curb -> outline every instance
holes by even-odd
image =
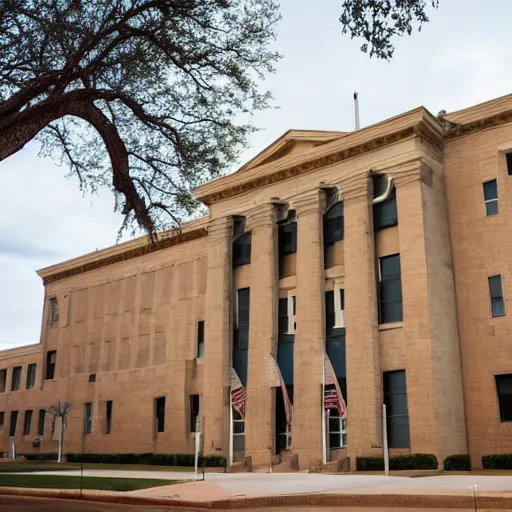
[[[414,495],[392,494],[387,495],[355,494],[301,494],[270,496],[224,499],[204,502],[190,501],[172,498],[156,498],[136,496],[81,494],[66,491],[52,490],[41,490],[18,488],[0,487],[0,495],[64,499],[86,501],[102,503],[113,503],[129,505],[152,505],[170,507],[178,511],[195,511],[243,509],[277,507],[296,507],[303,506],[326,507],[399,507],[422,508],[443,508],[472,509],[474,505],[473,497],[469,495]],[[478,497],[478,507],[482,509],[498,509],[503,510],[512,508],[512,497],[483,495]]]

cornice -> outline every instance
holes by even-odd
[[[184,232],[179,232],[174,235],[160,240],[153,244],[149,243],[111,255],[88,262],[67,268],[64,270],[42,276],[44,285],[48,284],[86,272],[145,255],[151,253],[206,236],[208,232],[207,228],[204,227]]]
[[[509,111],[503,112],[464,124],[460,124],[450,130],[445,136],[446,140],[451,140],[469,135],[479,131],[504,125],[512,122],[512,110],[507,110]],[[449,117],[447,117],[447,118],[449,122]]]

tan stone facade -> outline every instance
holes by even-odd
[[[434,453],[440,460],[451,454],[470,453],[477,468],[482,455],[511,452],[512,424],[507,419],[505,397],[500,410],[495,375],[512,374],[512,350],[507,345],[512,326],[507,298],[512,289],[509,256],[511,252],[512,178],[505,153],[512,148],[512,97],[506,97],[437,119],[422,107],[353,133],[290,131],[234,174],[201,186],[195,193],[209,208],[209,217],[185,224],[180,232],[163,233],[155,247],[142,238],[39,271],[45,283],[45,303],[40,344],[0,352],[0,452],[9,452],[13,412],[18,411],[14,435],[18,453],[57,452],[57,434],[52,435],[51,418],[45,417],[40,449],[31,445],[41,427],[39,413],[62,397],[74,404],[66,436],[67,453],[192,453],[197,399],[205,454],[230,455],[230,378],[232,365],[240,367],[247,394],[245,422],[236,416],[235,460],[250,456],[254,466],[269,464],[277,452],[296,454],[301,470],[322,462],[322,355],[327,345],[334,368],[348,400],[346,423],[327,420],[328,459],[349,459],[352,470],[357,456],[382,454],[382,404],[388,405],[392,453]],[[281,390],[269,373],[269,356],[278,360],[293,402],[292,424],[287,429],[288,446],[279,446],[283,413]],[[384,176],[388,185],[384,201],[396,203],[396,220],[378,230],[376,176]],[[326,216],[333,203],[343,205],[342,234],[331,243],[326,240]],[[504,315],[492,316],[488,277],[501,276],[502,296]],[[250,263],[238,265],[232,244],[238,235],[250,232]],[[482,183],[497,180],[498,214],[487,215]],[[295,247],[286,254],[281,227],[291,221],[296,227]],[[159,417],[157,398],[165,397],[165,420]],[[385,273],[391,262],[399,262],[398,276]],[[36,364],[35,381],[29,383],[29,364]],[[86,404],[91,404],[90,433],[86,424]],[[241,289],[250,300],[245,311],[239,293]],[[388,285],[395,295],[386,305]]]

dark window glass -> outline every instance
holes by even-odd
[[[498,199],[497,184],[497,180],[493,180],[483,183],[484,200],[486,211],[487,216],[493,215],[498,213]]]
[[[384,372],[383,376],[384,392],[384,403],[386,404],[387,424],[388,446],[391,448],[410,448],[409,433],[409,425],[406,384],[406,375],[403,369],[398,371]]]
[[[510,153],[506,153],[506,159],[507,165],[508,175],[512,175],[512,152],[508,152]]]
[[[492,317],[505,316],[504,301],[502,289],[502,284],[501,275],[488,277],[491,302]]]
[[[496,386],[498,395],[499,408],[500,412],[500,418],[501,422],[505,422],[512,421],[512,374],[506,374],[502,375],[495,375]]]
[[[46,380],[50,380],[54,379],[55,375],[56,357],[56,351],[49,351],[47,352],[46,367]]]
[[[11,391],[15,391],[20,389],[21,385],[21,381],[22,367],[18,366],[13,368],[12,374],[11,385]]]
[[[16,432],[17,423],[18,415],[18,411],[11,411],[10,420],[10,425],[9,434],[11,437],[15,436]]]
[[[155,414],[156,432],[165,432],[165,411],[166,397],[160,397],[155,399]]]
[[[336,377],[341,378],[346,378],[346,351],[345,336],[344,334],[341,336],[331,337],[326,339],[326,351],[329,358],[332,364]]]
[[[237,319],[233,339],[233,349],[232,356],[233,366],[239,377],[244,387],[247,382],[247,369],[248,353],[250,309],[250,288],[245,288],[237,290]]]
[[[27,369],[26,388],[26,389],[30,389],[34,387],[35,386],[36,372],[36,365],[37,364],[33,363],[28,365]]]
[[[385,228],[398,225],[396,194],[396,190],[392,184],[392,190],[387,200],[373,205],[373,212],[374,230],[376,231]],[[373,177],[373,194],[374,198],[381,196],[387,190],[388,182],[388,177],[385,175],[378,175]]]
[[[277,362],[283,377],[285,384],[289,385],[293,385],[293,372],[294,350],[294,334],[288,332],[289,323],[288,308],[288,298],[280,298],[278,304],[278,337],[277,358]]]
[[[59,319],[59,310],[57,297],[50,297],[49,302],[49,322],[51,327],[57,326]]]
[[[7,369],[3,369],[1,370],[0,371],[0,392],[4,392],[6,391],[7,375]]]
[[[379,324],[403,321],[402,298],[400,261],[399,254],[379,258],[380,271],[379,294]]]
[[[334,291],[327,291],[325,294],[325,311],[326,333],[327,337],[331,336],[335,325],[335,310],[334,295]]]
[[[106,419],[105,430],[106,434],[111,434],[112,418],[113,402],[111,401],[107,401],[106,404]]]
[[[343,202],[339,202],[334,205],[324,214],[323,221],[324,245],[331,245],[338,241],[343,240],[344,236],[344,207]]]
[[[190,395],[190,432],[197,432],[196,427],[199,416],[200,404],[200,400],[199,395]]]
[[[198,321],[197,328],[197,357],[200,358],[204,356],[204,326],[205,322],[203,321]]]
[[[43,436],[44,434],[45,420],[46,410],[44,409],[40,409],[39,411],[38,424],[37,435],[39,436]]]
[[[288,298],[280,298],[278,304],[278,334],[288,334]]]
[[[89,383],[93,383],[96,382],[96,374],[94,373],[91,374],[90,373],[88,379]]]
[[[85,403],[84,406],[84,430],[85,434],[89,434],[92,433],[92,403]]]
[[[26,410],[25,413],[24,420],[23,435],[29,435],[30,433],[31,428],[32,416],[33,411],[31,410]]]
[[[0,411],[0,427],[3,427],[5,420],[5,413],[4,411]]]
[[[233,268],[245,265],[250,264],[251,258],[251,232],[248,232],[237,238],[233,243]]]
[[[289,223],[279,225],[278,232],[279,256],[282,257],[291,254],[296,253],[297,249],[297,222],[287,222]]]
[[[291,441],[291,432],[287,432],[286,417],[283,393],[281,387],[276,388],[275,426],[275,434],[276,432],[275,448],[276,454],[290,447]],[[286,385],[286,388],[290,402],[293,404],[294,398],[294,389],[293,385]]]

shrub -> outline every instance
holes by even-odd
[[[413,454],[411,455],[394,456],[389,458],[389,466],[390,470],[402,470],[431,469],[437,469],[438,463],[436,456],[432,454]],[[357,471],[380,471],[384,470],[384,459],[381,457],[356,457],[356,467]]]
[[[18,454],[18,456],[23,456],[26,460],[31,461],[55,461],[59,458],[57,453],[43,453],[35,454],[31,453],[33,454]]]
[[[193,454],[154,454],[150,453],[134,454],[127,453],[121,454],[79,454],[69,453],[67,456],[67,462],[82,463],[124,464],[144,464],[174,466],[193,467],[195,462]],[[211,455],[213,456],[199,456],[199,467],[226,467],[226,457]],[[31,459],[35,461],[41,459]],[[52,454],[56,458],[56,454]]]
[[[512,469],[512,454],[495,454],[493,455],[487,455],[482,457],[482,464],[484,469]]]
[[[453,455],[446,457],[443,463],[444,470],[449,471],[471,471],[471,464],[469,455],[465,454],[456,454],[458,455]]]

